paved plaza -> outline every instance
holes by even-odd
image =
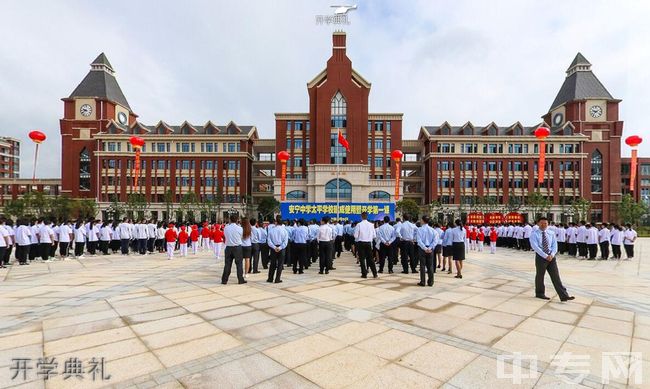
[[[285,270],[282,284],[265,283],[266,273],[251,275],[246,285],[220,284],[222,265],[206,254],[167,261],[162,255],[97,257],[11,267],[0,271],[0,387],[90,388],[107,386],[149,388],[234,388],[373,387],[536,388],[569,387],[570,378],[581,382],[571,387],[650,387],[650,239],[639,239],[634,261],[581,261],[563,258],[558,261],[563,281],[576,300],[561,304],[547,279],[549,302],[533,298],[534,261],[531,254],[502,249],[496,254],[470,252],[461,280],[437,272],[434,288],[418,287],[415,275],[383,274],[377,279],[360,279],[355,259],[345,252],[329,275],[318,275],[314,266],[301,276]],[[602,352],[631,352],[643,352],[643,385],[615,376],[610,384],[602,385]],[[523,361],[525,371],[532,366],[539,374],[526,375],[518,385],[510,378],[497,378],[497,356],[518,352],[538,355],[536,365],[528,360]],[[105,358],[104,379],[99,374],[94,382],[87,371],[80,377],[63,378],[64,362],[71,357],[86,361]],[[562,373],[553,362],[553,354],[590,355],[586,374]],[[37,359],[59,362],[48,381],[37,375]],[[32,370],[15,370],[15,358],[26,358]],[[513,366],[506,362],[504,371],[511,374]]]

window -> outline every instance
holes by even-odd
[[[478,148],[477,145],[478,144],[466,143],[468,144],[463,143],[462,145],[461,143],[461,153],[477,153]]]
[[[472,135],[472,128],[469,126],[467,126],[462,129],[462,135]]]
[[[382,191],[374,191],[369,193],[369,200],[380,199],[390,200],[390,195],[388,192]]]
[[[292,140],[291,139],[287,139],[287,144],[286,148],[287,150],[291,150],[292,149],[291,144],[292,144]]]
[[[158,143],[157,142],[155,151],[158,152],[164,152],[169,151],[169,143]]]
[[[446,171],[453,170],[453,162],[449,161],[438,161],[437,164],[437,170],[442,171]]]
[[[310,122],[308,121],[307,120],[305,128],[305,132],[307,132],[307,134],[310,130]]]
[[[342,179],[338,179],[338,186],[337,183],[337,178],[328,182],[325,187],[325,197],[328,199],[337,199],[337,192],[339,199],[344,199],[351,200],[352,188],[351,184],[347,181]]]
[[[344,147],[338,143],[338,133],[331,133],[330,154],[330,160],[332,164],[345,164],[347,161],[347,155],[346,151]]]
[[[640,175],[645,176],[646,176],[650,175],[650,164],[641,164],[640,167]]]
[[[346,100],[340,92],[339,90],[334,96],[331,101],[331,128],[346,128],[347,124],[347,104]]]
[[[388,139],[386,141],[386,149],[390,151],[391,149],[391,141],[392,140]]]
[[[302,139],[296,139],[294,142],[294,148],[297,149],[302,149],[303,147],[303,143]]]
[[[383,140],[379,139],[380,140],[375,140],[375,149],[383,150]]]
[[[90,190],[90,158],[88,150],[84,147],[80,153],[79,158],[79,190]]]
[[[294,131],[302,131],[303,127],[303,122],[300,121],[296,121],[294,127]]]
[[[591,193],[602,193],[602,182],[603,166],[602,155],[597,149],[592,153],[591,162]]]
[[[236,147],[235,143],[228,143],[228,152],[235,152],[236,148]]]
[[[388,121],[386,123],[386,132],[389,133],[391,132],[391,123],[392,122]]]
[[[291,130],[291,126],[292,122],[291,121],[287,121],[287,132],[290,132]]]
[[[302,157],[295,157],[293,158],[294,162],[294,166],[297,167],[302,167],[303,165],[303,161]]]
[[[455,144],[443,143],[439,143],[437,146],[437,150],[438,152],[447,153],[454,153],[455,151]]]
[[[205,152],[211,153],[214,152],[214,144],[212,143],[206,143],[205,146]]]
[[[383,158],[381,157],[375,157],[374,160],[374,166],[378,168],[381,168],[383,165]]]
[[[188,143],[183,143],[182,142],[181,147],[182,152],[187,153],[185,152],[190,152],[190,144]]]
[[[382,132],[383,130],[383,122],[377,122],[379,121],[375,122],[374,123],[374,130],[377,132]]]
[[[307,193],[303,191],[299,190],[295,190],[287,193],[286,196],[287,199],[306,199],[307,197]]]

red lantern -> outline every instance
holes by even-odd
[[[636,177],[637,169],[637,151],[636,147],[642,143],[642,138],[637,135],[633,135],[626,138],[625,141],[628,146],[632,147],[631,156],[631,162],[630,185],[630,190],[634,192],[635,186]]]
[[[395,201],[399,200],[400,177],[401,175],[400,166],[400,162],[403,156],[403,152],[400,150],[395,149],[391,153],[391,157],[395,163]]]
[[[281,201],[285,201],[286,187],[286,172],[287,162],[290,158],[290,154],[286,151],[281,151],[277,153],[277,157],[278,159],[281,163]]]
[[[540,140],[540,152],[538,166],[538,183],[542,184],[544,180],[545,160],[545,140],[550,134],[550,130],[545,127],[539,127],[534,131],[534,135]]]
[[[28,135],[31,140],[36,144],[34,156],[33,173],[33,182],[35,182],[35,173],[36,169],[37,161],[39,146],[42,142],[46,140],[46,136],[43,132],[36,130],[32,130]]]
[[[137,186],[139,184],[140,172],[140,156],[141,148],[144,147],[145,142],[144,139],[133,135],[130,139],[130,143],[135,151],[135,169],[134,180]]]

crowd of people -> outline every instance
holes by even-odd
[[[287,266],[296,274],[301,274],[311,267],[317,267],[319,274],[327,274],[335,269],[334,263],[344,250],[351,252],[357,260],[362,278],[367,278],[370,272],[375,279],[382,272],[392,273],[399,263],[403,274],[420,273],[420,286],[433,285],[433,274],[438,269],[461,279],[465,254],[471,251],[482,251],[487,246],[493,255],[499,247],[528,251],[534,250],[531,237],[540,226],[536,224],[520,223],[508,223],[493,225],[464,225],[460,220],[442,226],[425,216],[418,220],[407,215],[392,220],[388,217],[371,223],[364,212],[361,222],[340,222],[324,216],[321,220],[282,220],[279,216],[266,222],[231,216],[228,224],[214,223],[171,223],[142,220],[135,221],[125,218],[120,222],[103,222],[96,220],[56,223],[49,219],[13,220],[0,218],[0,266],[5,268],[15,247],[15,257],[20,265],[28,265],[30,261],[40,257],[43,261],[120,253],[124,255],[146,255],[154,253],[165,253],[170,261],[177,251],[181,257],[187,257],[190,249],[192,254],[208,251],[217,259],[224,259],[222,283],[227,283],[234,262],[239,283],[245,283],[248,273],[260,273],[259,264],[269,271],[267,282],[280,283],[283,269]],[[547,230],[552,232],[557,244],[557,253],[584,259],[595,260],[600,250],[600,260],[610,259],[621,259],[623,246],[627,259],[633,258],[637,234],[630,224],[623,226],[611,223],[592,224],[582,221],[578,223],[549,223]]]

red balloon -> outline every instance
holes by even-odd
[[[635,147],[642,143],[642,139],[640,136],[636,135],[633,135],[626,138],[625,141],[626,144],[631,147]]]
[[[403,154],[401,150],[393,150],[391,153],[391,155],[392,159],[398,161],[396,160],[401,160],[403,156]]]
[[[130,142],[131,144],[134,148],[136,147],[140,148],[144,146],[145,142],[143,138],[133,136],[130,138]]]
[[[539,139],[544,139],[550,135],[550,131],[548,128],[544,127],[540,127],[534,131],[534,135]]]
[[[31,140],[36,143],[39,144],[46,140],[46,136],[43,132],[36,130],[29,132],[29,135],[28,135]]]
[[[277,156],[278,160],[282,161],[286,161],[290,159],[290,154],[286,151],[281,151],[277,153]]]

